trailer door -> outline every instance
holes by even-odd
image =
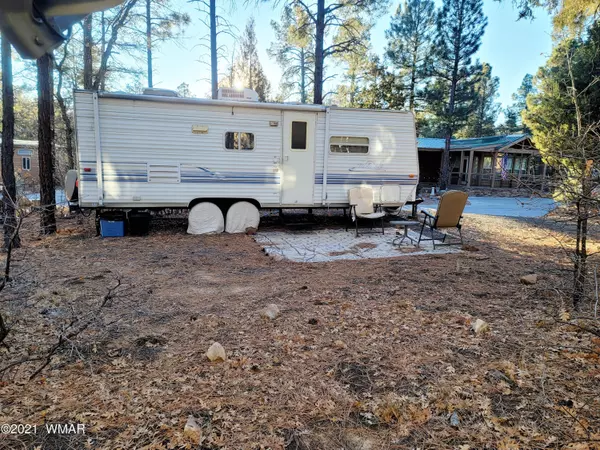
[[[282,167],[283,171],[282,198],[281,202],[283,206],[304,205],[313,205],[315,142],[315,135],[316,113],[285,111],[283,123],[283,162]]]

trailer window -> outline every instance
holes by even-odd
[[[291,150],[306,150],[307,146],[307,122],[292,121],[291,138]]]
[[[254,134],[245,132],[226,132],[225,137],[225,148],[231,150],[254,150]]]
[[[364,154],[368,153],[369,149],[369,138],[365,137],[353,137],[332,136],[330,139],[330,152],[335,153],[360,154]]]

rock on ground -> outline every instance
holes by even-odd
[[[334,340],[333,346],[338,349],[343,349],[347,348],[347,346],[345,342],[341,340],[336,340],[335,342]]]
[[[520,282],[523,284],[528,285],[532,285],[537,283],[537,278],[538,278],[536,274],[528,274],[530,275],[525,275],[520,278]]]
[[[211,361],[224,361],[227,359],[224,347],[218,342],[214,342],[211,346],[206,353],[207,358]]]
[[[266,308],[262,309],[260,313],[261,317],[271,320],[273,320],[280,316],[281,313],[279,307],[275,304],[269,304]]]
[[[475,334],[482,334],[490,331],[490,327],[488,323],[484,320],[477,318],[472,327]]]

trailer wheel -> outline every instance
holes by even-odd
[[[245,233],[249,229],[258,229],[260,220],[260,216],[258,208],[250,202],[244,201],[239,201],[235,203],[228,209],[226,217],[226,226],[225,231],[228,233]]]
[[[222,211],[215,203],[209,202],[202,202],[195,205],[189,210],[188,221],[188,225],[187,234],[211,234],[222,233],[224,230],[224,219]]]

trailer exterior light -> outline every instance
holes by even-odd
[[[410,174],[408,175],[410,179],[411,179],[415,178],[415,174]]]
[[[86,168],[83,169],[84,172],[91,172],[91,168],[86,167]]]

